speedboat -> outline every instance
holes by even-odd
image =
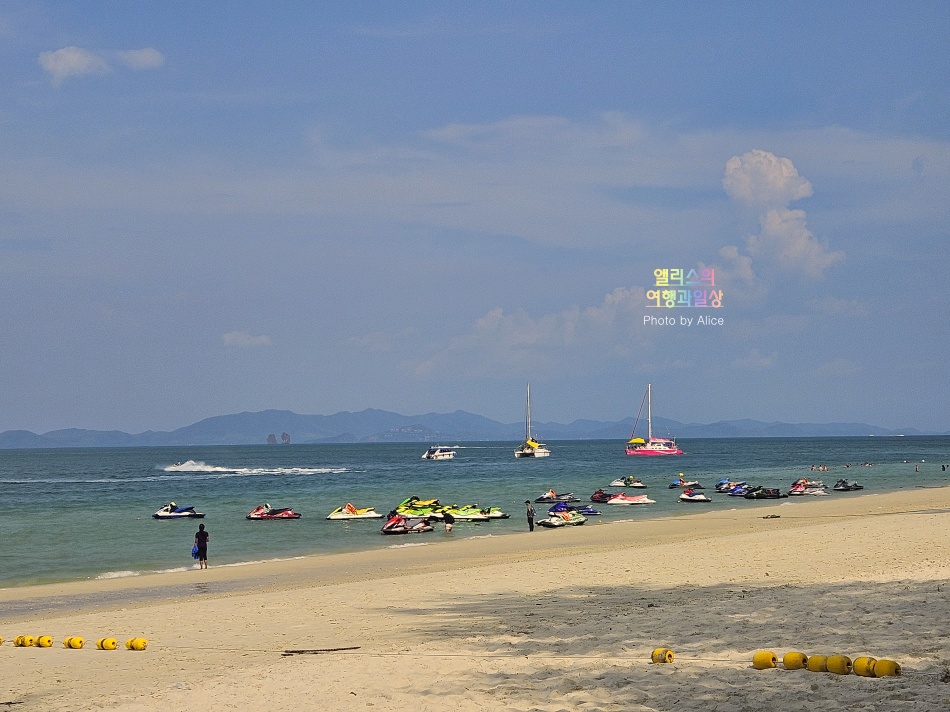
[[[547,519],[543,519],[537,522],[538,525],[549,528],[557,528],[567,526],[573,526],[582,525],[587,521],[585,516],[576,511],[567,511],[565,512],[557,512],[550,514]]]
[[[681,502],[710,502],[713,501],[704,494],[691,489],[686,489],[681,494],[678,499]]]
[[[607,486],[616,487],[646,488],[646,486],[640,479],[632,475],[629,476],[615,479]]]
[[[576,506],[563,502],[557,502],[548,509],[548,515],[563,513],[564,512],[576,512],[585,516],[597,516],[603,513],[589,505],[580,506]]]
[[[381,529],[381,533],[390,535],[416,533],[423,533],[433,531],[433,527],[427,518],[407,517],[397,514],[388,519]]]
[[[204,518],[206,514],[195,511],[193,506],[178,506],[175,502],[171,502],[158,509],[152,516],[157,519],[173,519],[196,518]]]
[[[647,421],[648,431],[646,440],[635,436],[637,426],[639,419],[639,411],[635,422],[631,437],[627,442],[625,451],[627,455],[659,456],[684,454],[682,450],[676,445],[674,438],[653,437],[652,424],[652,387],[650,383],[644,396],[647,403]],[[644,403],[641,401],[641,412]]]
[[[546,493],[535,499],[535,503],[552,503],[561,501],[566,502],[577,502],[581,500],[577,497],[572,493],[557,494],[553,489],[549,489]]]
[[[597,503],[604,503],[608,502],[610,498],[614,497],[618,493],[608,492],[604,491],[601,487],[590,496],[590,501]]]
[[[332,520],[364,519],[375,518],[380,518],[384,515],[375,511],[375,507],[358,508],[348,502],[344,506],[336,507],[325,519]]]
[[[845,479],[839,479],[833,487],[833,490],[838,491],[854,491],[863,489],[864,487],[856,482]]]
[[[291,520],[300,518],[301,514],[294,512],[292,508],[287,507],[283,508],[276,508],[266,503],[257,507],[246,515],[246,519],[253,520]]]
[[[625,505],[646,504],[655,503],[655,500],[649,499],[647,495],[628,495],[624,493],[617,493],[607,501],[607,504],[612,505]]]
[[[703,486],[696,481],[686,481],[682,473],[680,473],[678,478],[669,484],[669,489],[674,489],[678,487],[699,489],[703,489]]]
[[[422,455],[421,459],[430,460],[450,460],[455,458],[456,451],[451,448],[439,446],[432,446]]]
[[[535,458],[548,457],[551,451],[531,433],[530,389],[529,383],[526,390],[526,408],[525,431],[525,440],[519,447],[514,450],[514,454],[515,458]]]
[[[788,495],[782,492],[777,488],[769,488],[759,487],[747,492],[744,496],[745,499],[775,499],[788,497]]]

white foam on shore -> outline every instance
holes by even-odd
[[[417,543],[396,544],[386,547],[390,549],[411,547],[426,546],[428,545],[428,542],[421,542]]]

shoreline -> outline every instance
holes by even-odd
[[[950,659],[950,645],[941,627],[950,607],[944,588],[950,578],[950,487],[746,508],[492,537],[169,574],[0,590],[0,691],[0,702],[56,710],[256,709],[262,700],[286,706],[313,697],[326,709],[383,708],[482,710],[489,706],[526,711],[664,709],[739,711],[745,709],[879,708],[883,694],[895,710],[943,709],[949,693],[941,678]],[[897,659],[906,671],[902,677],[875,679],[781,670],[751,671],[752,650],[876,656]],[[107,652],[90,649],[101,636],[148,638],[148,650]],[[14,648],[9,639],[21,633],[53,635],[53,649]],[[677,651],[674,665],[649,665],[650,650],[663,646]],[[65,635],[83,635],[88,642],[82,651],[57,647]],[[328,652],[287,655],[294,650]]]

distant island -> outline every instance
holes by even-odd
[[[0,449],[217,445],[348,443],[403,442],[436,443],[518,440],[523,436],[523,422],[506,424],[464,411],[408,416],[376,409],[368,409],[355,413],[346,411],[330,415],[303,415],[284,410],[269,410],[211,417],[169,432],[151,431],[136,434],[80,429],[62,429],[39,434],[24,430],[10,430],[0,433]],[[891,430],[863,423],[792,423],[734,420],[705,424],[687,424],[655,417],[654,433],[682,438],[799,437],[945,435],[950,433],[927,433],[914,429]],[[565,424],[555,422],[535,423],[533,429],[546,440],[628,439],[634,423],[633,417],[613,422],[578,420]]]

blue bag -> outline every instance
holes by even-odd
[[[198,554],[199,550],[197,545],[198,544],[194,545],[192,550],[191,552],[193,559],[198,559]]]

